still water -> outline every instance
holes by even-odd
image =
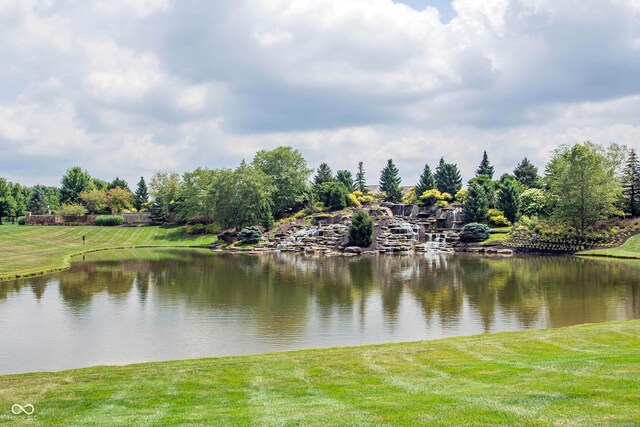
[[[219,254],[198,250],[146,249],[99,252],[75,260],[69,271],[23,280],[0,283],[0,374],[56,370],[103,364],[118,364],[211,356],[248,354],[307,348],[407,341],[532,328],[557,327],[583,323],[640,318],[640,262],[557,257],[495,258],[459,255],[387,256],[364,258],[316,258],[290,254],[254,256]]]

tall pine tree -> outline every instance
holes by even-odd
[[[436,188],[436,183],[434,177],[428,164],[424,168],[419,180],[415,187],[415,194],[418,199],[425,191],[430,190]]]
[[[472,183],[469,187],[465,199],[463,208],[464,212],[464,218],[466,223],[482,223],[487,222],[489,205],[484,187],[476,183]]]
[[[49,204],[45,190],[42,186],[36,185],[32,190],[29,200],[27,204],[27,211],[34,215],[44,215],[50,213]]]
[[[134,196],[134,206],[137,211],[141,211],[146,203],[148,202],[149,198],[149,194],[147,186],[143,176],[141,178],[136,189]]]
[[[314,179],[314,183],[317,185],[320,185],[324,183],[334,181],[334,178],[331,169],[328,164],[324,162],[319,165],[317,174]]]
[[[462,188],[462,179],[457,165],[452,163],[446,163],[442,157],[434,175],[435,182],[438,190],[443,193],[447,193],[453,196]]]
[[[336,180],[341,183],[345,185],[345,186],[349,192],[349,193],[353,192],[355,187],[353,177],[351,172],[347,170],[338,170],[336,173]]]
[[[538,169],[525,157],[517,166],[514,170],[514,175],[517,181],[529,188],[537,187],[538,183]]]
[[[366,183],[365,172],[363,166],[363,162],[359,162],[358,165],[358,171],[356,175],[355,183],[356,189],[364,193],[366,192]]]
[[[399,176],[399,170],[390,158],[381,173],[380,184],[380,191],[386,193],[386,200],[393,203],[399,203],[402,198],[402,192],[400,186],[401,179]]]
[[[482,160],[477,170],[476,171],[476,176],[485,175],[489,177],[489,180],[493,178],[494,171],[494,167],[490,164],[487,153],[488,152],[484,151]]]
[[[638,216],[640,209],[640,164],[635,149],[631,149],[624,169],[622,179],[623,189],[626,201],[625,206],[625,212],[633,216]]]
[[[505,180],[505,184],[501,185],[498,197],[498,208],[503,211],[506,218],[513,223],[520,219],[520,195],[516,184],[512,178],[508,180]]]

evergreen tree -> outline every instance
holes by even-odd
[[[31,194],[28,201],[26,209],[33,215],[42,215],[49,214],[50,211],[49,204],[45,190],[42,186],[36,185],[32,190]]]
[[[359,162],[358,165],[358,171],[356,175],[355,184],[356,189],[364,193],[366,192],[366,183],[365,172],[363,166],[363,162]]]
[[[385,168],[381,171],[380,186],[380,191],[386,193],[386,200],[393,203],[399,203],[402,199],[402,191],[400,187],[401,178],[399,176],[399,171],[391,159],[389,159]]]
[[[351,226],[349,230],[349,244],[352,245],[362,247],[367,247],[371,245],[373,239],[374,227],[372,218],[365,212],[360,210],[353,215]]]
[[[506,218],[513,223],[520,219],[520,195],[516,183],[512,180],[505,180],[505,182],[500,189],[498,199],[498,208],[503,211]]]
[[[493,178],[494,171],[494,167],[490,164],[487,153],[488,152],[484,151],[482,160],[476,172],[476,176],[485,175],[489,177],[489,180]]]
[[[623,189],[626,201],[625,206],[625,212],[633,216],[638,216],[640,209],[640,163],[635,150],[631,149],[624,169],[622,179]]]
[[[144,179],[144,177],[141,177],[136,189],[133,202],[135,209],[140,212],[149,199],[149,195],[148,188]]]
[[[149,208],[150,219],[152,223],[158,225],[163,224],[167,221],[169,214],[169,208],[167,204],[164,200],[159,198],[154,200],[151,204]]]
[[[355,188],[353,177],[351,172],[347,170],[339,170],[336,174],[336,181],[343,183],[344,185],[347,189],[349,193],[353,192]]]
[[[464,214],[465,222],[470,223],[482,223],[487,221],[489,205],[484,187],[476,183],[472,183],[469,187],[464,202]]]
[[[317,185],[320,185],[324,183],[334,181],[334,178],[331,169],[328,164],[324,162],[319,165],[317,174],[314,179],[314,183]]]
[[[538,174],[538,169],[525,157],[517,166],[514,170],[514,175],[517,181],[529,188],[538,187],[538,183],[539,179]]]
[[[462,187],[462,179],[458,168],[456,164],[446,163],[442,157],[434,175],[435,182],[438,190],[443,193],[447,193],[454,196]]]
[[[424,168],[423,172],[420,177],[419,181],[415,187],[415,196],[419,199],[425,191],[437,188],[436,187],[436,183],[434,177],[428,164]]]
[[[130,191],[128,184],[125,180],[121,179],[117,176],[112,182],[107,185],[107,190],[110,190],[116,188],[121,188]]]

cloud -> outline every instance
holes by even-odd
[[[68,0],[27,0],[0,4],[0,79],[0,175],[30,183],[61,175],[64,168],[78,163],[104,179],[117,175],[133,179],[159,170],[233,166],[259,149],[286,143],[302,150],[313,166],[327,160],[335,168],[352,168],[363,159],[374,183],[385,160],[393,156],[408,184],[415,180],[426,162],[434,165],[441,156],[459,163],[466,178],[470,177],[486,148],[500,173],[511,169],[524,155],[543,165],[554,145],[590,140],[638,145],[640,100],[640,5],[639,0],[454,0],[448,8],[445,0],[396,2],[389,0],[194,0],[187,2],[165,0],[76,2]]]

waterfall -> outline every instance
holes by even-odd
[[[432,253],[441,251],[441,250],[445,249],[446,245],[446,234],[430,233],[427,236],[428,241],[427,242],[427,246],[428,252]]]
[[[309,237],[316,237],[320,235],[320,229],[303,229],[296,232],[291,236],[284,239],[277,245],[277,250],[281,250],[285,248],[290,245],[302,242],[305,239]]]

